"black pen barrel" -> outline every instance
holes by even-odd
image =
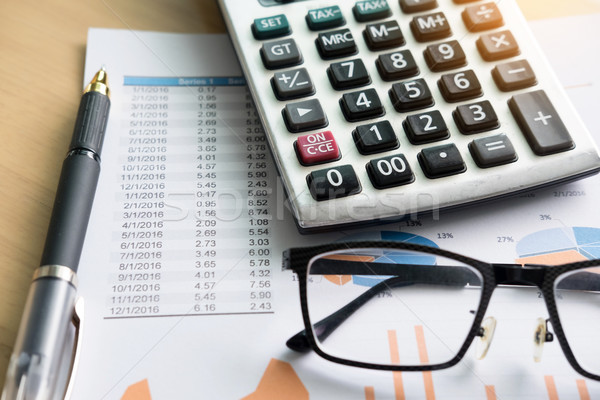
[[[80,149],[87,149],[92,151],[100,157],[104,139],[110,106],[110,101],[109,97],[101,93],[92,91],[84,94],[81,99],[74,130],[69,150]]]
[[[79,262],[94,198],[100,170],[100,162],[93,158],[90,153],[80,152],[71,152],[64,161],[43,253],[40,265],[58,265],[67,266],[76,272]]]

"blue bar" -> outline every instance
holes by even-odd
[[[124,76],[124,86],[179,86],[183,87],[196,86],[242,86],[246,85],[246,80],[242,77],[150,77],[128,76]]]

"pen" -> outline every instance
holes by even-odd
[[[71,380],[77,349],[73,350],[68,345],[73,335],[72,322],[76,333],[79,329],[80,317],[76,311],[77,289],[77,271],[100,171],[100,157],[110,106],[109,91],[106,72],[103,67],[94,77],[83,93],[69,150],[63,164],[40,266],[34,273],[13,352],[10,360],[1,400],[30,400],[63,399],[67,391],[67,382]],[[68,361],[72,368],[65,374],[65,365]]]

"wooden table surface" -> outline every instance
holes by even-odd
[[[226,32],[215,0],[89,0],[83,1],[61,0],[2,0],[0,4],[0,120],[0,202],[0,330],[0,387],[3,387],[7,365],[12,350],[31,277],[40,260],[61,166],[70,140],[81,94],[87,33],[88,27],[96,27],[177,32],[209,33]],[[528,20],[596,12],[600,12],[600,3],[596,0],[518,0]]]

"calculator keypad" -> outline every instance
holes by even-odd
[[[482,0],[455,0],[440,7],[439,0],[349,0],[336,5],[316,2],[320,8],[308,8],[283,1],[272,14],[253,19],[250,27],[254,38],[260,45],[260,56],[272,87],[272,97],[281,103],[281,117],[285,125],[282,133],[270,119],[269,134],[295,136],[287,153],[277,145],[281,163],[289,163],[288,152],[293,151],[292,177],[303,175],[312,198],[319,202],[369,192],[405,194],[392,188],[403,186],[410,192],[436,186],[438,182],[461,182],[461,173],[471,179],[485,169],[496,168],[503,171],[512,163],[522,165],[523,159],[565,152],[574,148],[574,141],[543,87],[539,87],[535,69],[546,66],[516,56],[531,54],[529,38],[503,14],[505,4]],[[302,10],[300,24],[295,11],[287,15],[278,10]],[[296,181],[292,183],[295,196],[302,195]],[[501,102],[498,93],[507,93]]]

